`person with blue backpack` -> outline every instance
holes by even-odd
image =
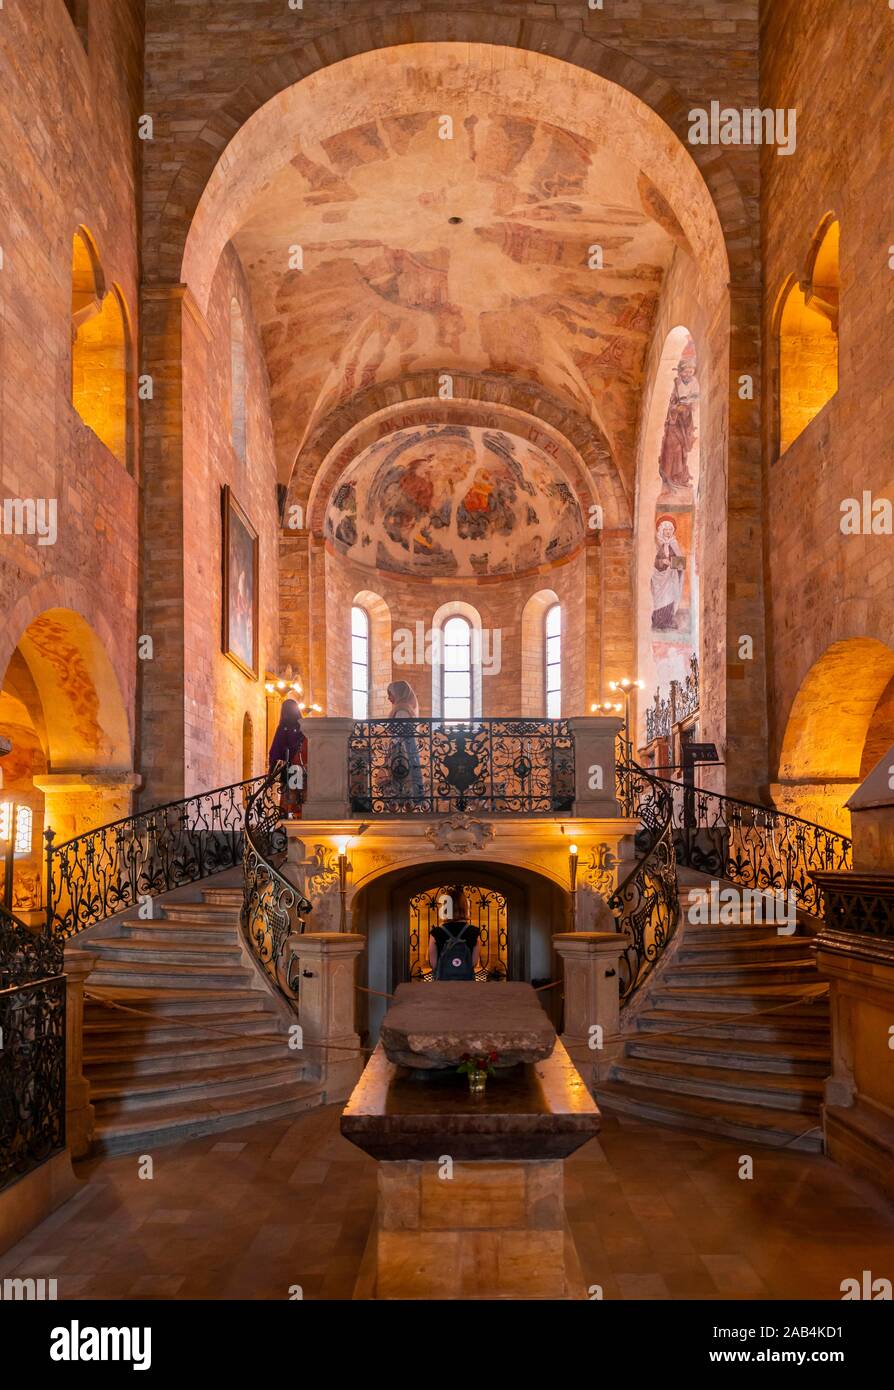
[[[456,886],[451,891],[453,918],[432,929],[429,940],[429,960],[432,967],[434,981],[473,981],[480,957],[479,929],[470,923],[468,901],[462,886]]]

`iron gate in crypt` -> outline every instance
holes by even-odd
[[[497,890],[479,885],[462,884],[469,906],[469,921],[478,928],[481,950],[476,980],[498,981],[507,979],[509,974],[509,915],[507,897]],[[410,897],[408,932],[409,965],[408,976],[410,981],[430,981],[433,975],[428,956],[431,929],[439,925],[446,925],[452,910],[452,896],[457,884],[432,887]]]

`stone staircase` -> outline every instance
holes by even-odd
[[[681,917],[675,949],[647,987],[646,997],[635,1010],[635,1028],[606,1080],[596,1084],[596,1100],[607,1110],[686,1129],[724,1135],[743,1141],[810,1151],[822,1151],[820,1112],[825,1079],[831,1071],[829,999],[816,969],[809,935],[780,936],[773,925],[691,925],[687,916],[693,890],[681,885]]]
[[[153,919],[115,921],[86,931],[66,953],[67,960],[82,954],[97,958],[85,988],[84,1067],[95,1112],[95,1152],[122,1152],[287,1115],[320,1103],[322,1087],[307,1074],[308,1063],[288,1046],[290,1015],[264,983],[245,946],[240,925],[241,887],[218,886],[205,889],[194,899],[169,900]]]

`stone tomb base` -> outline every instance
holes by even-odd
[[[434,1080],[388,1061],[381,1044],[373,1054],[341,1117],[342,1134],[378,1160],[378,1210],[355,1292],[357,1299],[562,1299],[587,1297],[564,1209],[564,1158],[599,1132],[600,1114],[562,1044],[557,1041],[550,1057],[489,1079],[484,1097],[471,1097],[465,1078],[449,1072]]]
[[[563,1160],[455,1163],[449,1179],[442,1164],[410,1160],[378,1163],[378,1218],[369,1241],[354,1296],[361,1299],[584,1299],[587,1295],[574,1244],[564,1216]]]

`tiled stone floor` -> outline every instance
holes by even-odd
[[[57,1277],[59,1298],[286,1299],[297,1284],[309,1300],[350,1298],[370,1226],[375,1202],[375,1163],[340,1137],[337,1105],[303,1115],[154,1150],[154,1177],[140,1179],[138,1154],[79,1164],[79,1175],[88,1179],[81,1193],[0,1259],[0,1276]],[[601,1284],[605,1299],[841,1299],[840,1282],[869,1268],[875,1277],[894,1279],[894,1208],[871,1187],[821,1157],[752,1147],[754,1178],[739,1179],[739,1158],[746,1146],[605,1116],[602,1134],[567,1161],[566,1202],[587,1284]]]

